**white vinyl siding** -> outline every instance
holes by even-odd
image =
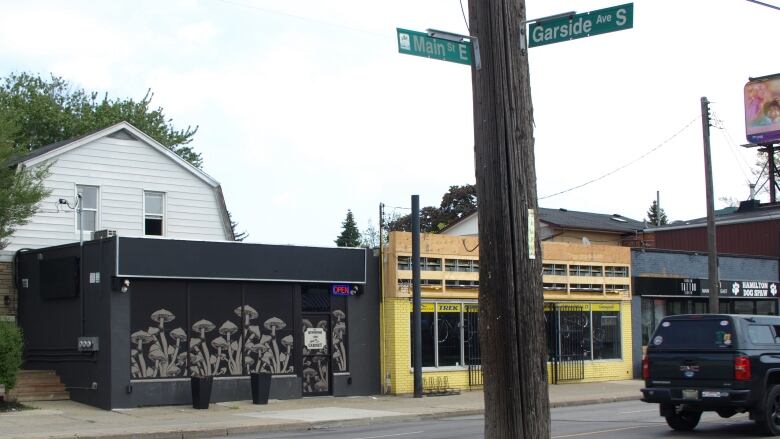
[[[36,248],[78,241],[76,217],[73,210],[57,203],[61,197],[74,204],[77,185],[94,186],[98,188],[99,200],[98,229],[115,229],[120,236],[144,236],[144,191],[165,193],[165,214],[164,235],[169,238],[203,240],[227,240],[227,233],[220,212],[220,205],[215,188],[164,154],[142,141],[104,137],[57,156],[44,183],[52,192],[40,205],[40,209],[26,225],[18,227],[5,251],[13,251],[24,247]]]

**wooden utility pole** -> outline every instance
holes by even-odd
[[[533,119],[528,61],[520,46],[520,30],[526,13],[524,0],[483,0],[469,2],[470,34],[478,38],[481,58],[481,69],[472,68],[475,148],[476,185],[480,205],[478,212],[480,247],[479,329],[485,401],[485,439],[542,439],[550,437],[550,425],[546,361],[546,338],[544,320],[540,246],[535,234],[537,202],[534,154]]]
[[[706,97],[701,97],[701,110],[703,137],[705,174],[707,223],[708,270],[709,296],[709,313],[715,314],[719,313],[719,303],[720,285],[718,273],[718,261],[716,241],[716,228],[714,210],[714,196],[710,142],[710,125],[709,102]]]

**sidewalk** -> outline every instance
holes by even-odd
[[[322,397],[289,400],[271,400],[268,405],[253,405],[250,400],[210,404],[209,410],[196,410],[188,406],[167,406],[107,411],[70,401],[55,401],[27,403],[38,409],[0,414],[0,439],[75,438],[98,438],[109,437],[113,439],[135,438],[152,439],[217,437],[261,432],[302,430],[330,426],[351,425],[465,415],[481,414],[484,410],[482,391],[466,391],[458,395],[415,398],[400,396]],[[555,385],[549,386],[551,407],[569,406],[638,399],[644,382],[637,380]]]

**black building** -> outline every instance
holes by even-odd
[[[641,376],[642,350],[661,319],[668,315],[708,312],[709,285],[708,278],[708,258],[707,253],[672,250],[646,249],[632,249],[632,334],[634,373],[636,377]],[[778,301],[780,297],[778,278],[778,259],[773,257],[728,255],[720,254],[718,258],[718,264],[720,285],[719,300],[720,312],[732,314],[755,314],[778,315]]]
[[[106,409],[191,403],[190,376],[214,375],[212,402],[250,399],[249,373],[256,371],[273,374],[270,398],[287,399],[313,395],[360,395],[379,393],[379,329],[378,258],[363,249],[283,246],[226,242],[209,242],[142,238],[115,237],[17,253],[15,280],[19,293],[19,324],[25,333],[25,369],[56,369],[74,400]]]

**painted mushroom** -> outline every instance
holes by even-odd
[[[230,336],[238,330],[238,328],[235,324],[228,320],[224,322],[222,326],[219,329],[219,333],[223,335],[226,339],[229,345],[230,340]]]
[[[144,331],[137,331],[131,335],[131,342],[137,344],[138,351],[142,351],[143,345],[150,342],[154,340],[154,338],[148,332]]]
[[[307,368],[303,370],[303,375],[305,383],[306,382],[310,381],[317,376],[317,372],[313,369],[311,368]]]
[[[201,340],[205,338],[205,333],[213,330],[216,326],[211,322],[207,320],[203,319],[194,323],[192,327],[193,331],[199,332]]]
[[[280,330],[285,328],[286,324],[280,319],[276,317],[272,317],[265,321],[264,326],[267,329],[271,331],[272,337],[275,337],[276,330]]]
[[[175,315],[169,311],[165,309],[161,309],[154,311],[151,315],[151,319],[154,321],[159,323],[159,327],[161,330],[164,328],[164,324],[171,321],[175,319]]]
[[[243,311],[241,306],[237,307],[234,311],[238,316],[243,318],[245,326],[249,326],[250,321],[255,319],[260,315],[255,309],[248,305],[243,305]]]
[[[335,318],[336,316],[337,322],[341,322],[345,318],[345,314],[343,311],[339,310],[334,310],[332,313]]]
[[[148,354],[149,359],[154,361],[155,365],[154,369],[147,370],[147,376],[155,376],[157,371],[160,370],[162,376],[162,372],[160,368],[160,362],[167,362],[167,358],[158,344],[152,345]]]
[[[290,352],[294,342],[292,335],[288,335],[281,339],[282,344],[286,349],[286,354],[280,354],[280,358],[283,362],[282,370],[279,372],[286,373],[287,371],[288,365],[291,354]]]

